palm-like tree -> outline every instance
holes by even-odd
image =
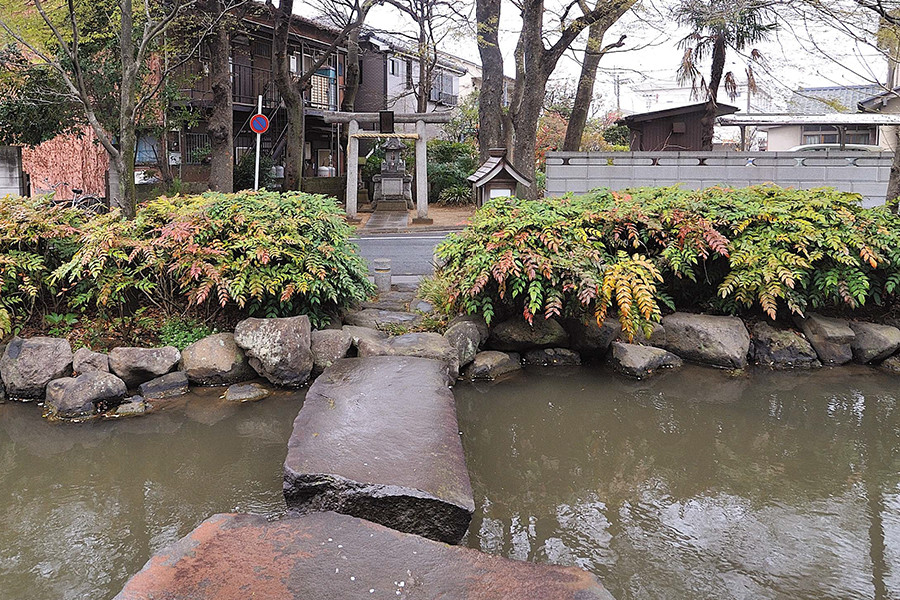
[[[682,0],[674,10],[675,18],[680,25],[689,27],[692,31],[678,44],[685,49],[678,72],[678,80],[682,83],[690,81],[695,94],[704,99],[707,105],[701,124],[703,128],[702,145],[703,150],[711,150],[717,107],[718,90],[724,79],[725,90],[733,100],[737,94],[737,83],[733,72],[724,72],[727,51],[731,49],[740,52],[765,39],[776,29],[772,7],[772,0]],[[699,70],[699,63],[711,57],[710,76],[708,82]],[[752,66],[747,66],[748,87],[751,91],[755,88]],[[755,60],[761,60],[761,55],[755,48],[749,54]]]

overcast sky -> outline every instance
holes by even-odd
[[[755,66],[759,86],[779,103],[789,96],[790,90],[800,87],[861,84],[885,79],[886,64],[875,50],[831,28],[792,19],[781,24],[773,39],[757,46],[767,60],[765,66]],[[626,47],[603,58],[595,89],[595,104],[603,111],[616,108],[614,79],[619,78],[621,109],[631,112],[641,112],[648,108],[648,87],[676,87],[676,72],[683,51],[677,45],[687,32],[674,29],[667,14],[667,0],[645,0],[640,10],[623,18],[607,34],[605,42],[617,40],[620,34],[627,34]],[[506,73],[513,75],[512,55],[520,23],[511,4],[504,3],[501,21],[501,45],[504,55]],[[445,41],[443,50],[475,62],[480,62],[472,31],[460,29]],[[380,6],[370,14],[370,24],[378,29],[395,30],[403,20],[393,9]],[[560,64],[552,79],[559,81],[568,80],[574,85],[580,68],[574,57],[577,52],[570,52]],[[729,52],[727,68],[734,71],[740,81],[744,81],[745,58]],[[575,46],[581,50],[584,42],[580,39]]]

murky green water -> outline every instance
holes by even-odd
[[[470,547],[518,559],[577,565],[596,573],[618,599],[883,599],[900,597],[900,380],[865,368],[825,370],[810,374],[755,374],[752,378],[733,379],[721,372],[689,367],[645,382],[630,382],[601,371],[531,372],[499,385],[458,385],[458,411],[478,508],[466,541]]]
[[[287,394],[252,404],[228,405],[216,398],[223,390],[210,390],[155,414],[123,421],[76,425],[48,423],[40,418],[40,409],[35,405],[0,404],[0,600],[104,600],[116,595],[128,578],[139,570],[154,552],[187,534],[207,517],[217,512],[242,511],[276,515],[285,510],[281,489],[282,467],[292,423],[302,403],[302,394]]]
[[[601,369],[531,371],[496,385],[457,385],[458,411],[478,508],[466,541],[471,547],[519,559],[577,565],[595,572],[619,599],[900,599],[900,379],[857,368],[782,374],[757,373],[751,378],[733,379],[718,371],[688,367],[646,382],[629,382]],[[303,393],[270,398],[254,405],[224,405],[211,390],[153,415],[121,422],[72,425],[46,423],[35,405],[0,404],[0,600],[107,600],[160,548],[183,536],[212,513],[239,510],[274,515],[282,514],[281,471],[292,421],[300,407]]]

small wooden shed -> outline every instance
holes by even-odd
[[[622,120],[630,129],[630,151],[702,151],[702,128],[701,121],[707,108],[705,102],[691,105],[626,116]],[[729,115],[739,111],[737,107],[719,103],[716,116]]]
[[[491,148],[489,152],[489,158],[467,179],[473,186],[477,206],[482,206],[484,202],[492,198],[518,195],[518,186],[530,187],[532,182],[526,177],[517,171],[507,159],[507,148]]]

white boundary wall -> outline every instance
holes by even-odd
[[[829,151],[825,152],[551,152],[547,153],[546,196],[560,196],[568,192],[579,194],[597,188],[619,190],[631,187],[679,185],[687,189],[698,189],[720,185],[740,187],[764,183],[775,183],[783,187],[806,189],[828,186],[839,190],[862,194],[864,207],[884,204],[893,153],[848,152]]]
[[[4,146],[0,146],[0,198],[9,194],[16,195],[22,194],[23,189],[23,178],[21,156],[21,149],[17,147]]]

